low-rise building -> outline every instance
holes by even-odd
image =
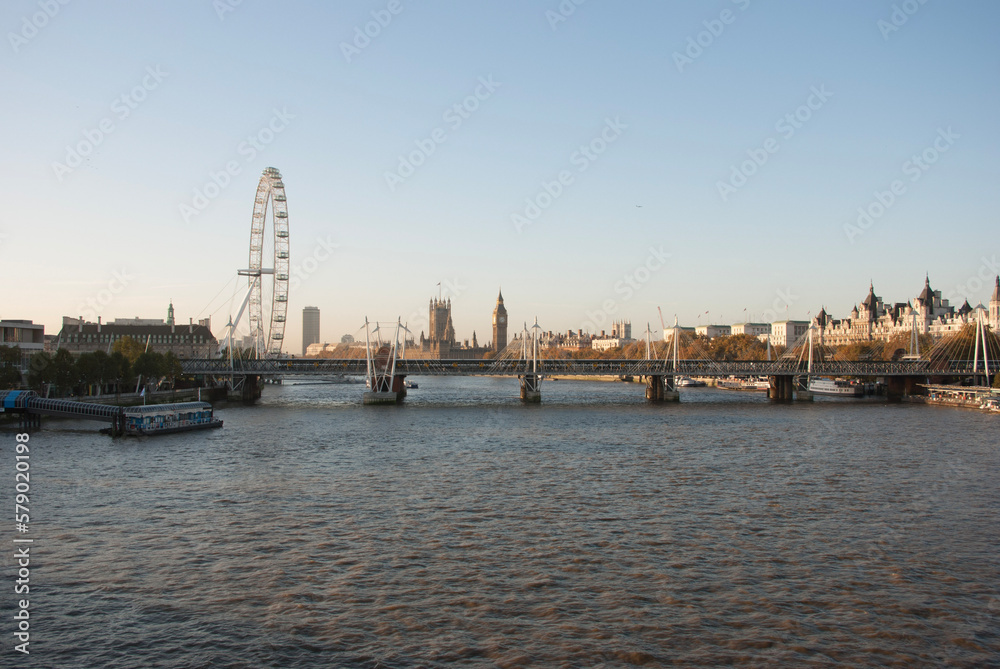
[[[663,332],[663,340],[668,341],[672,339],[674,330],[678,330],[679,338],[682,339],[685,337],[694,337],[697,333],[696,328],[687,326],[668,326]]]
[[[767,323],[752,323],[748,322],[746,323],[735,324],[731,326],[731,335],[737,335],[744,334],[760,338],[763,337],[769,337],[771,333],[771,325]]]
[[[732,327],[728,325],[698,325],[695,329],[696,334],[700,336],[704,336],[710,339],[722,336],[730,336],[732,333]]]
[[[544,348],[559,349],[570,351],[577,351],[591,348],[591,342],[593,336],[580,330],[574,332],[573,330],[567,330],[566,333],[559,333],[551,331],[543,332],[539,334],[539,345]],[[516,334],[514,339],[520,339]]]
[[[133,339],[151,351],[161,353],[171,352],[179,358],[210,358],[218,356],[218,342],[210,330],[210,318],[199,320],[196,325],[191,318],[186,325],[176,325],[173,321],[171,308],[168,322],[161,319],[118,319],[104,324],[99,316],[96,323],[85,321],[81,318],[64,317],[62,327],[58,337],[58,348],[63,348],[76,355],[99,350],[107,352],[111,350],[115,342],[127,336]]]
[[[44,351],[45,345],[44,324],[35,324],[30,320],[8,319],[10,320],[0,320],[0,346],[12,346],[20,349],[21,353],[20,372],[26,372],[31,355]]]
[[[811,323],[807,321],[783,320],[785,321],[777,321],[771,324],[770,342],[772,346],[781,346],[786,347],[795,343],[797,340],[808,332]]]
[[[590,343],[591,347],[595,350],[602,351],[606,351],[611,349],[620,348],[630,344],[635,343],[636,339],[621,337],[594,337]]]

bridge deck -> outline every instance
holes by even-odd
[[[539,361],[537,373],[548,376],[590,376],[594,375],[623,376],[680,375],[702,377],[807,375],[812,376],[913,376],[974,374],[972,361],[873,361],[813,363],[810,371],[806,364],[793,361],[737,361],[681,360],[675,370],[672,363],[661,360],[544,359]],[[322,359],[277,358],[263,360],[237,361],[231,369],[227,359],[191,359],[180,361],[185,374],[281,376],[285,375],[366,375],[367,367],[365,359]],[[519,376],[530,373],[530,363],[523,360],[423,360],[403,359],[396,362],[396,374],[406,376]]]

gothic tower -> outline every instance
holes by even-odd
[[[493,323],[493,334],[494,352],[501,352],[507,345],[507,328],[508,324],[507,317],[507,311],[504,306],[502,291],[499,291],[496,306],[493,312],[492,325]]]
[[[455,344],[455,334],[451,314],[451,299],[444,300],[435,298],[430,301],[429,320],[429,331],[428,345],[430,351],[439,357],[448,357]]]

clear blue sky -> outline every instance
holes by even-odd
[[[623,315],[637,332],[658,321],[656,306],[685,324],[743,321],[746,315],[804,318],[822,307],[841,318],[867,294],[868,282],[889,302],[913,298],[929,272],[933,287],[975,303],[989,300],[997,242],[1000,69],[1000,6],[993,2],[866,0],[810,2],[744,0],[678,3],[587,1],[563,18],[558,0],[491,2],[267,2],[263,0],[88,2],[55,3],[10,0],[0,7],[3,140],[0,167],[6,209],[0,219],[0,268],[9,288],[0,299],[0,318],[31,318],[56,332],[62,316],[164,317],[171,298],[180,321],[211,315],[218,335],[234,300],[236,270],[247,263],[250,218],[258,175],[269,165],[282,170],[288,194],[293,264],[299,266],[327,239],[338,247],[291,292],[288,351],[299,353],[302,306],[321,307],[323,340],[335,341],[370,319],[420,321],[440,281],[451,294],[458,337],[490,338],[490,315],[499,285],[514,324],[537,317],[545,329],[564,330]],[[232,160],[240,171],[199,213],[184,218],[180,209]],[[435,148],[410,177],[387,184],[401,159],[429,140]],[[879,209],[876,191],[890,192],[895,180],[899,192],[868,228],[855,228],[859,207]],[[387,23],[369,43],[344,53],[376,12]],[[101,129],[111,127],[74,169],[66,154]],[[281,129],[259,152],[242,143],[271,123]],[[519,230],[511,215],[526,213],[528,198],[547,207]],[[567,182],[550,202],[544,188],[562,173]],[[450,110],[478,92],[465,119]],[[756,154],[744,184],[732,173]],[[924,152],[935,161],[922,168],[909,161]],[[601,155],[577,153],[593,141]]]

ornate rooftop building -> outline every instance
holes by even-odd
[[[450,298],[446,300],[432,298],[429,303],[429,337],[421,331],[418,350],[407,354],[407,357],[430,359],[478,359],[483,357],[492,349],[487,346],[479,346],[475,332],[473,332],[472,341],[457,342],[452,317],[452,307]],[[502,306],[502,297],[498,304]]]
[[[921,334],[929,334],[937,338],[958,330],[977,319],[980,312],[987,317],[990,324],[996,330],[1000,325],[1000,276],[991,301],[989,311],[981,305],[972,308],[967,301],[956,311],[946,299],[942,299],[941,292],[932,289],[926,276],[924,287],[914,299],[908,302],[886,305],[881,298],[874,293],[874,286],[870,284],[869,292],[862,302],[853,308],[848,318],[840,320],[830,318],[824,307],[812,321],[823,343],[834,346],[863,341],[888,340],[899,334],[908,333],[914,329]]]

